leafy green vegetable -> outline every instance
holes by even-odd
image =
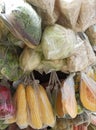
[[[63,59],[71,55],[72,54],[76,44],[76,38],[75,34],[72,30],[64,28],[65,27],[56,24],[55,25],[46,27],[43,34],[41,43],[42,45],[43,53],[45,57],[45,59],[51,60],[62,59]]]
[[[25,44],[24,43],[24,42],[18,39],[13,35],[11,34],[13,33],[9,33],[7,37],[8,40],[10,44],[12,44],[16,46],[18,46],[22,48],[23,48]]]
[[[19,58],[16,48],[12,47],[8,48],[10,47],[4,46],[0,46],[0,71],[1,75],[0,73],[1,77],[0,75],[1,78],[4,76],[9,79],[9,80],[14,81],[19,79],[23,73],[19,67]]]
[[[23,5],[19,5],[13,9],[12,10],[10,14],[10,16],[7,16],[12,25],[16,31],[19,37],[22,40],[30,47],[33,47],[32,44],[34,45],[38,45],[40,41],[41,37],[41,19],[33,8],[28,4],[24,2],[24,3],[21,4]]]
[[[0,130],[5,130],[8,126],[9,125],[2,123],[5,121],[1,120],[0,121]]]

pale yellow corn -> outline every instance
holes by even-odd
[[[26,88],[26,92],[27,102],[29,110],[30,122],[30,126],[36,129],[38,129],[42,128],[42,122],[40,114],[40,110],[39,109],[37,97],[35,91],[32,87],[33,86],[27,86]]]
[[[27,103],[26,99],[25,86],[22,84],[20,84],[17,89],[16,92],[17,107],[16,118],[16,122],[18,126],[22,129],[27,127],[28,125],[27,111]]]
[[[46,125],[50,126],[54,126],[55,122],[55,120],[52,108],[51,104],[48,98],[47,94],[45,90],[41,85],[38,90],[39,90],[38,94],[38,98],[40,109],[41,110],[42,122]]]

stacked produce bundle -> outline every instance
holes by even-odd
[[[89,0],[24,0],[1,0],[0,3],[0,129],[4,129],[7,127],[8,130],[13,129],[34,129],[71,130],[80,129],[84,130],[96,127],[96,113],[96,55],[95,57],[96,45],[96,0],[89,1]],[[43,76],[49,74],[50,77],[48,82],[43,81],[42,85],[35,79],[33,75],[33,71],[39,72]],[[61,76],[61,79],[56,72],[65,73],[65,77]],[[6,78],[6,84],[4,83]]]

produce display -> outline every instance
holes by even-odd
[[[90,0],[22,0],[1,0],[0,3],[0,130],[18,130],[22,129],[27,130],[39,130],[37,129],[46,130],[96,130],[96,0],[88,1]]]

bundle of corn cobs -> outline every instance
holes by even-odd
[[[85,129],[89,129],[96,125],[91,119],[92,115],[95,115],[96,109],[96,58],[95,54],[96,48],[96,0],[91,1],[87,0],[83,1],[84,0],[0,0],[0,85],[1,89],[0,102],[0,129],[5,129],[10,123],[9,129],[41,129],[66,130]],[[38,76],[37,70],[41,75],[35,80],[36,79],[30,79],[24,80],[35,70]],[[42,81],[44,81],[39,84],[36,80],[40,80],[40,77],[44,77]],[[48,77],[46,80],[46,75],[50,75],[50,80]],[[58,70],[61,75],[62,76],[58,77]],[[92,125],[88,128],[88,125],[91,123]]]
[[[22,84],[20,84],[17,88],[16,92],[14,96],[14,101],[16,109],[16,111],[13,117],[7,120],[5,120],[5,123],[10,124],[8,123],[13,123],[17,122],[16,123],[19,127],[19,128],[23,129],[28,127],[28,125],[35,129],[40,129],[47,126],[52,126],[50,127],[54,126],[55,122],[55,120],[51,104],[50,103],[45,90],[40,84],[37,88],[37,89],[33,87],[31,86],[33,85],[27,85],[25,89],[25,86]]]

